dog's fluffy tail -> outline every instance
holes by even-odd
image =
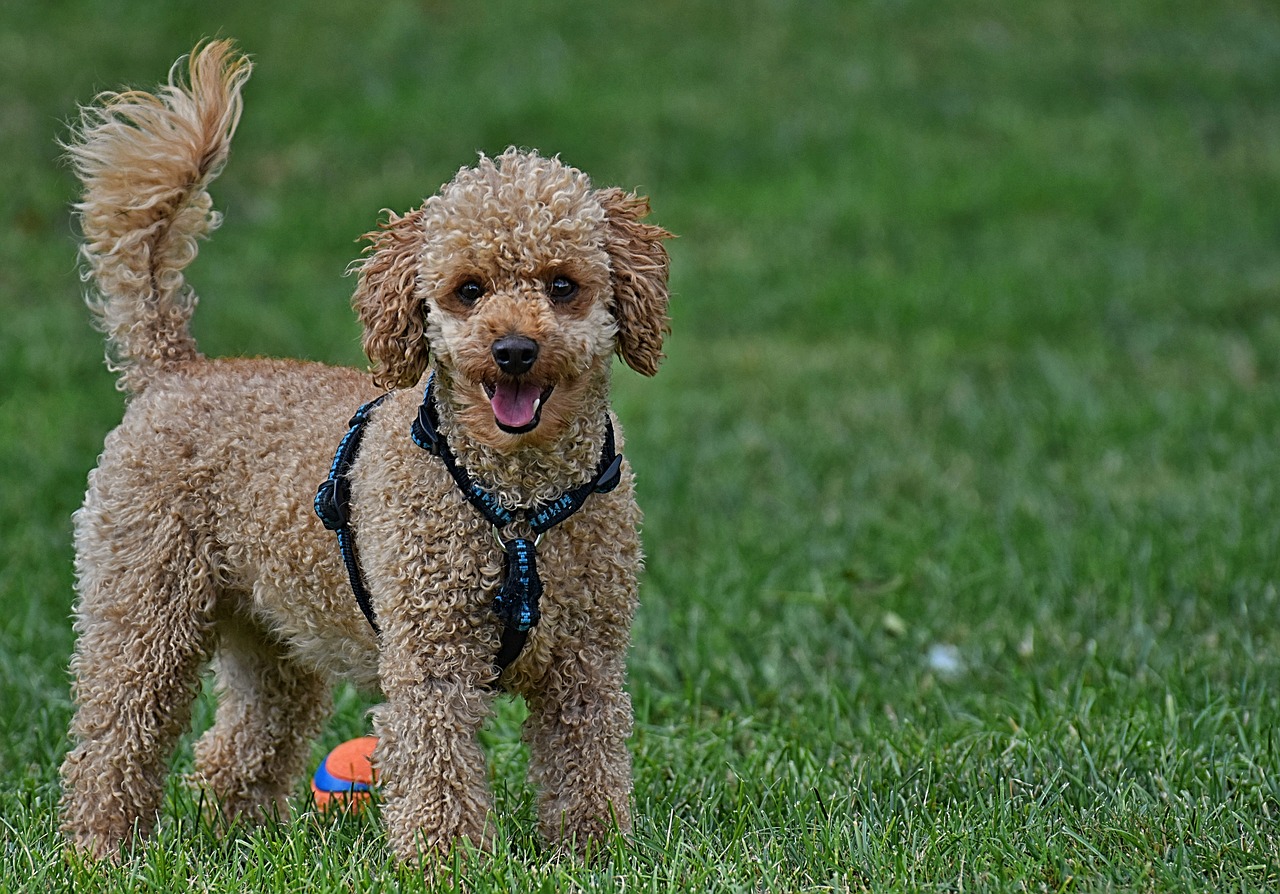
[[[198,243],[221,223],[207,190],[225,163],[242,107],[241,90],[251,71],[251,63],[227,40],[198,45],[188,58],[188,78],[181,77],[182,59],[172,67],[168,82],[153,94],[140,91],[101,94],[92,106],[82,107],[80,121],[66,147],[85,192],[76,206],[83,238],[84,279],[94,284],[88,302],[108,340],[108,366],[119,373],[119,388],[137,394],[161,369],[200,356],[188,326],[197,300],[182,271],[197,255]]]

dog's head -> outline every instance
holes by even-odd
[[[643,221],[649,210],[646,199],[617,189],[594,189],[583,172],[535,153],[509,149],[499,157],[463,170],[420,208],[401,216],[392,214],[379,230],[369,234],[370,252],[361,265],[353,303],[365,328],[362,342],[382,387],[408,387],[419,381],[431,358],[447,375],[472,436],[498,447],[551,438],[579,413],[593,386],[605,380],[613,352],[645,376],[656,373],[668,327],[668,257],[662,242],[671,234]]]

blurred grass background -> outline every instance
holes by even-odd
[[[546,862],[534,843],[516,705],[506,705],[489,734],[507,851],[464,874],[473,889],[702,890],[1267,889],[1279,884],[1280,746],[1274,736],[1280,698],[1280,499],[1280,11],[1267,0],[1001,3],[989,0],[599,4],[411,2],[343,5],[55,0],[0,10],[0,758],[8,768],[0,876],[16,886],[164,890],[199,878],[208,890],[324,890],[417,884],[384,866],[375,823],[297,824],[217,839],[198,828],[179,788],[155,848],[116,872],[64,867],[55,836],[56,767],[65,748],[71,589],[70,515],[121,404],[81,302],[69,208],[76,190],[57,148],[78,103],[121,85],[150,86],[201,37],[234,36],[258,61],[232,160],[213,193],[227,220],[189,273],[203,299],[195,329],[206,353],[284,355],[361,365],[345,269],[382,207],[406,211],[476,156],[516,144],[559,154],[594,177],[651,195],[655,220],[674,231],[670,360],[654,381],[619,373],[616,399],[641,487],[649,560],[632,655],[638,833],[601,868]],[[347,691],[323,747],[363,731],[365,699]]]

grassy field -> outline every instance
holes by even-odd
[[[214,192],[227,221],[190,272],[203,298],[196,331],[206,353],[283,355],[361,364],[345,269],[381,208],[409,209],[481,151],[531,145],[653,198],[656,220],[672,230],[674,337],[656,380],[619,373],[616,399],[641,487],[649,557],[629,676],[635,704],[636,834],[593,866],[549,859],[538,847],[516,703],[506,703],[485,737],[493,762],[502,846],[445,881],[467,891],[1276,890],[1280,883],[1280,12],[1270,0],[1006,3],[986,0],[604,4],[397,2],[319,12],[302,3],[8,3],[0,14],[0,720],[0,890],[207,891],[420,890],[421,878],[390,868],[376,818],[291,823],[219,836],[176,782],[157,840],[116,870],[66,862],[56,836],[57,766],[66,748],[72,583],[69,516],[121,404],[81,300],[68,207],[75,190],[56,145],[79,101],[122,83],[152,85],[201,36],[236,36],[258,62],[233,159]],[[366,697],[346,690],[317,753],[365,730]]]

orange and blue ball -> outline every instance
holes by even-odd
[[[317,807],[322,810],[338,807],[360,810],[370,799],[377,779],[372,762],[372,754],[377,742],[376,737],[366,736],[347,741],[334,748],[319,765],[312,779],[311,788]]]

